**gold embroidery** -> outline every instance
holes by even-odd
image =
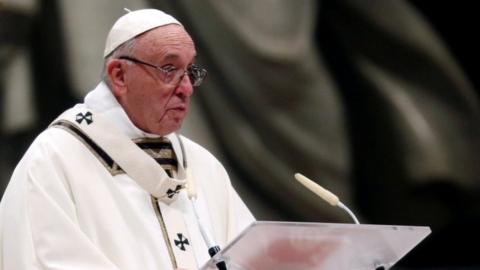
[[[173,269],[177,269],[178,267],[174,253],[170,243],[170,240],[167,231],[166,227],[160,208],[158,204],[158,199],[153,196],[151,196],[151,201],[156,215],[160,225],[164,240],[172,263]]]

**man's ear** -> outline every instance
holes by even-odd
[[[107,76],[109,77],[109,81],[112,89],[111,89],[115,96],[120,96],[125,93],[127,89],[126,85],[125,76],[125,65],[122,60],[116,59],[111,59],[107,64]]]

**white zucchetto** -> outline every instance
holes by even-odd
[[[117,47],[136,36],[154,28],[170,24],[174,24],[183,25],[172,16],[156,9],[140,9],[142,10],[131,11],[119,18],[112,27],[107,37],[104,53],[104,57],[106,57],[117,48]]]

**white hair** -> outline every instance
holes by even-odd
[[[107,66],[108,62],[112,59],[119,58],[117,57],[124,56],[132,56],[136,48],[137,44],[137,37],[135,37],[127,41],[118,47],[108,55],[105,58],[101,75],[102,80],[111,88],[111,83],[108,75]]]

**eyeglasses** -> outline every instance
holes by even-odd
[[[162,79],[164,83],[171,85],[176,85],[182,80],[185,75],[188,75],[191,83],[194,88],[200,86],[207,75],[207,71],[204,69],[196,65],[192,65],[185,70],[172,67],[160,67],[137,59],[129,56],[121,56],[117,58],[120,59],[127,60],[135,63],[144,65],[155,68],[157,70],[161,71],[163,75]]]

